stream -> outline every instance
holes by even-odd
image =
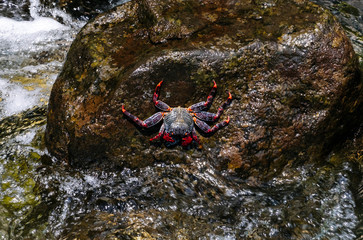
[[[117,168],[91,169],[74,169],[50,156],[44,146],[45,112],[52,85],[61,69],[68,50],[78,31],[87,23],[83,20],[75,20],[59,9],[46,9],[36,0],[31,0],[29,5],[31,20],[22,20],[0,16],[0,130],[0,218],[0,239],[212,239],[361,239],[362,221],[359,216],[362,211],[357,205],[352,183],[354,176],[358,174],[357,167],[351,162],[335,159],[341,157],[333,152],[321,163],[305,165],[287,169],[268,182],[260,182],[254,178],[240,179],[227,172],[217,170],[209,162],[199,161],[182,164],[170,164],[160,163],[140,169]],[[362,135],[359,129],[352,141]]]

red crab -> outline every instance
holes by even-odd
[[[217,88],[215,81],[211,91],[205,102],[201,102],[194,104],[187,108],[178,107],[172,108],[162,101],[158,100],[161,85],[163,81],[161,81],[156,87],[153,97],[153,101],[156,107],[161,110],[150,117],[143,121],[125,110],[124,105],[122,105],[122,112],[139,126],[146,128],[152,127],[164,119],[164,121],[161,127],[158,135],[157,135],[149,140],[152,141],[162,138],[164,140],[167,147],[174,145],[181,141],[181,146],[187,146],[194,141],[200,144],[195,129],[194,124],[202,131],[207,134],[212,134],[222,127],[228,125],[229,121],[229,117],[225,120],[211,127],[206,122],[216,122],[222,114],[226,106],[230,104],[232,97],[230,93],[228,98],[219,108],[216,114],[204,111],[210,108]]]

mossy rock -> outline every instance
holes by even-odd
[[[140,0],[126,3],[98,16],[84,27],[77,36],[71,47],[62,71],[54,84],[50,99],[47,122],[46,143],[51,154],[76,166],[87,166],[93,162],[111,161],[121,166],[138,167],[148,166],[156,161],[185,162],[201,159],[212,162],[218,169],[229,169],[243,176],[251,175],[268,177],[281,171],[288,161],[316,160],[328,152],[333,144],[343,136],[345,131],[361,120],[358,111],[362,101],[362,88],[358,73],[358,62],[350,42],[334,17],[322,8],[308,1],[226,1],[168,1]],[[227,90],[233,94],[233,101],[222,117],[230,116],[230,124],[212,136],[201,137],[203,148],[186,150],[178,146],[172,149],[149,144],[148,139],[157,134],[159,125],[146,131],[138,128],[122,115],[121,105],[143,120],[155,113],[151,96],[159,80],[164,80],[160,98],[171,106],[185,107],[200,101],[205,101],[214,80],[218,86],[218,92],[210,111],[214,112],[228,98]]]

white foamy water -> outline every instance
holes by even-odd
[[[8,18],[4,17],[0,17],[0,55],[5,56],[11,54],[17,53],[20,51],[30,52],[34,52],[47,49],[49,44],[53,46],[54,41],[60,40],[64,38],[65,32],[70,30],[70,27],[63,25],[55,20],[50,18],[35,16],[33,21],[18,21]]]
[[[60,68],[64,62],[54,61],[43,63],[39,63],[34,59],[40,54],[47,54],[47,52],[53,52],[57,51],[57,42],[62,39],[65,31],[70,31],[69,27],[63,25],[52,19],[46,18],[38,18],[33,21],[16,21],[8,18],[0,17],[0,118],[17,113],[32,107],[40,103],[40,100],[48,99],[50,86],[47,86],[49,80],[49,85],[53,83],[55,74],[58,74]],[[67,44],[71,44],[69,39],[58,45]],[[38,83],[41,78],[42,84]],[[34,77],[34,83],[31,82]]]
[[[30,34],[38,33],[47,32],[55,30],[65,29],[69,28],[52,19],[43,17],[39,17],[31,21],[18,21],[4,17],[0,17],[0,35],[3,37],[18,38],[16,37],[26,38]]]
[[[64,30],[68,30],[69,28],[63,25],[52,19],[48,18],[38,18],[32,21],[17,21],[4,17],[0,17],[0,55],[2,56],[17,53],[20,51],[33,52],[46,49],[47,44],[58,39],[62,38],[63,32]]]
[[[0,78],[0,97],[2,101],[0,103],[0,116],[8,116],[22,111],[32,107],[39,103],[38,94],[39,96],[39,89],[31,91],[24,89],[20,84],[16,84],[8,82],[8,80]]]
[[[64,25],[52,18],[44,17],[40,16],[38,12],[41,8],[38,0],[30,0],[30,14],[33,20],[29,21],[18,21],[8,18],[0,16],[0,119],[4,117],[9,116],[39,105],[46,103],[49,97],[51,87],[60,71],[64,61],[67,50],[79,29],[85,23],[79,22],[75,22],[71,25]],[[67,21],[66,13],[53,9],[49,13],[55,17],[61,14],[62,19]]]

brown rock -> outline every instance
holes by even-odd
[[[221,169],[229,167],[245,175],[259,175],[268,176],[280,171],[289,160],[317,159],[328,151],[333,143],[358,120],[356,112],[361,102],[361,87],[357,74],[357,61],[351,45],[335,18],[321,8],[307,1],[278,1],[273,3],[249,1],[165,1],[141,0],[129,2],[97,17],[86,25],[78,35],[69,52],[62,72],[54,85],[50,99],[46,140],[49,151],[57,157],[79,166],[87,166],[90,162],[110,160],[119,165],[138,167],[150,165],[155,161],[180,162],[203,158]],[[121,111],[122,103],[132,113],[144,120],[156,112],[151,99],[155,86],[160,80],[164,80],[160,98],[171,106],[186,106],[205,100],[215,79],[218,85],[217,95],[210,111],[215,112],[217,108],[227,97],[227,91],[231,91],[234,100],[222,117],[230,116],[232,122],[213,136],[201,138],[204,148],[187,150],[177,147],[172,149],[151,145],[148,139],[159,131],[158,126],[146,131],[138,128],[124,117]]]

